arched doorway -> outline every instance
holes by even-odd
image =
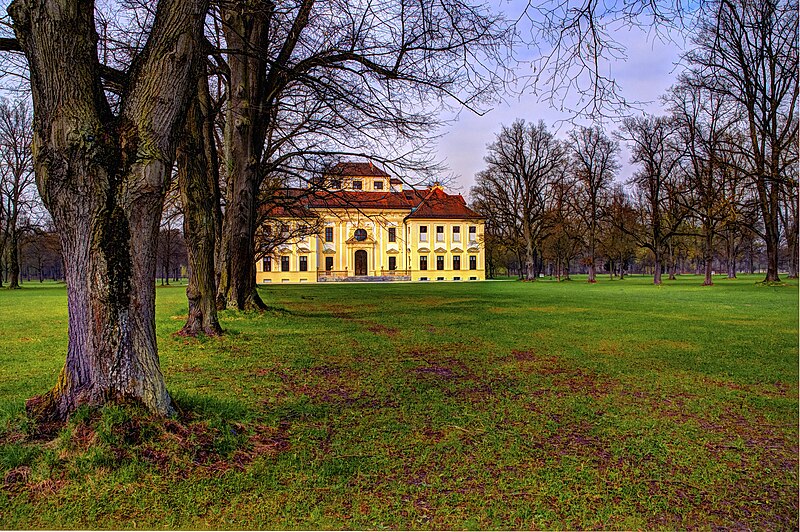
[[[355,253],[355,276],[363,276],[367,275],[367,252],[364,250],[356,250]]]

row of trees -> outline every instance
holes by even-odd
[[[798,99],[797,2],[766,0],[727,0],[717,3],[693,36],[694,48],[684,56],[685,70],[664,100],[669,113],[662,116],[644,115],[625,119],[611,138],[599,126],[575,129],[562,142],[543,123],[527,124],[520,120],[502,129],[488,149],[486,169],[479,173],[472,197],[476,208],[487,217],[487,248],[492,262],[513,257],[523,266],[523,276],[534,280],[547,264],[561,277],[578,258],[587,269],[590,283],[595,281],[598,260],[621,268],[637,256],[637,248],[650,252],[638,258],[652,262],[655,283],[660,283],[664,266],[674,275],[678,248],[685,248],[704,266],[705,284],[711,284],[715,257],[723,261],[731,277],[742,254],[764,243],[767,282],[778,282],[781,251],[790,276],[796,277],[798,268]],[[618,141],[626,142],[636,171],[623,187],[614,184],[620,170]]]

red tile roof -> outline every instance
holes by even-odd
[[[305,217],[314,216],[313,211],[321,209],[366,209],[399,210],[409,212],[406,218],[417,219],[431,218],[438,219],[477,219],[482,218],[479,214],[467,207],[462,195],[449,195],[439,187],[426,190],[408,190],[401,192],[379,191],[337,191],[298,189],[287,189],[276,195],[276,205],[272,206],[265,214],[270,217]]]
[[[339,162],[330,171],[330,176],[337,176],[360,177],[364,176],[387,177],[390,175],[370,162],[369,163],[351,162]]]
[[[416,219],[433,218],[439,218],[478,219],[483,217],[469,208],[461,195],[451,195],[446,193],[439,187],[433,187],[420,204],[417,205],[407,217]]]

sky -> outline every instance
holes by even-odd
[[[566,122],[573,116],[555,109],[546,101],[528,91],[518,97],[510,96],[482,116],[464,110],[444,118],[452,120],[442,128],[437,153],[445,162],[455,176],[450,188],[466,197],[474,183],[474,175],[485,167],[483,159],[486,152],[486,146],[494,140],[502,125],[510,125],[517,117],[534,123],[541,119],[562,139],[573,126]],[[627,60],[614,62],[607,65],[609,72],[620,86],[626,100],[644,102],[640,107],[630,110],[629,114],[654,113],[664,112],[659,99],[675,81],[678,72],[676,65],[680,58],[681,48],[674,43],[661,41],[639,28],[620,30],[614,35],[626,48]],[[622,168],[617,180],[623,182],[628,179],[634,170],[629,161],[630,153],[622,146],[621,158]],[[601,125],[609,132],[614,131],[622,116]],[[536,52],[522,50],[531,60],[536,56]],[[527,74],[524,66],[520,74]],[[584,120],[582,125],[591,125]]]

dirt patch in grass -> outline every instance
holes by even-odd
[[[558,357],[547,355],[540,355],[533,350],[522,351],[514,349],[508,359],[518,362],[524,362],[518,367],[526,374],[539,376],[549,380],[548,387],[553,395],[560,397],[567,395],[576,395],[589,396],[595,398],[603,397],[620,386],[620,381],[593,371],[573,366]]]
[[[458,376],[449,368],[444,367],[440,366],[429,366],[427,367],[414,368],[411,372],[421,375],[431,375],[443,379],[452,379]]]
[[[400,331],[396,328],[392,327],[376,322],[354,316],[356,310],[351,307],[339,305],[326,305],[321,308],[330,313],[334,317],[352,323],[358,324],[371,333],[391,337],[395,337]],[[364,307],[359,307],[358,312],[374,308],[374,305],[368,305]]]
[[[390,337],[395,337],[399,332],[398,328],[390,327],[386,326],[382,324],[376,323],[369,325],[368,322],[364,322],[367,324],[367,330],[375,334],[384,335]]]

